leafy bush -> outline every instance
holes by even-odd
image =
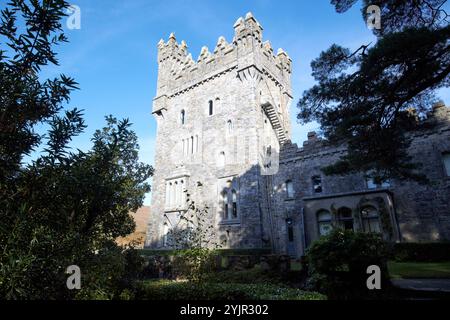
[[[208,274],[205,278],[206,282],[229,283],[254,284],[261,283],[265,283],[278,284],[283,282],[282,278],[279,275],[272,272],[261,269],[259,266],[255,266],[254,268],[245,270],[237,271],[222,271]]]
[[[366,285],[366,281],[368,276],[366,272],[368,266],[373,265],[381,267],[382,287],[388,285],[388,274],[386,264],[388,255],[386,245],[379,235],[356,232],[346,230],[336,229],[326,236],[314,242],[307,252],[308,274],[309,275],[307,287],[327,294],[329,297],[342,299],[356,297],[363,298],[369,291]]]
[[[254,255],[266,255],[271,253],[271,249],[258,248],[260,249],[215,249],[214,254],[222,256],[232,256],[249,255],[253,256]],[[180,250],[168,250],[146,249],[138,249],[139,253],[143,256],[174,256]]]
[[[213,283],[207,282],[202,284],[190,282],[180,282],[165,280],[158,280],[156,281],[148,281],[142,284],[142,288],[141,295],[137,298],[147,300],[323,300],[327,298],[323,295],[315,292],[308,292],[297,289],[287,288],[266,284],[247,284],[225,283]]]
[[[100,250],[95,254],[86,259],[80,266],[81,270],[81,290],[77,291],[74,299],[85,300],[99,300],[122,299],[131,299],[134,294],[136,284],[143,270],[144,260],[134,248],[123,248],[116,246],[113,242],[111,245]]]
[[[215,262],[214,256],[214,252],[212,250],[205,248],[201,248],[193,248],[191,249],[178,251],[173,262],[173,272],[177,277],[181,277],[188,280],[193,281],[203,281],[207,274],[211,273],[213,271]]]
[[[391,255],[394,260],[400,262],[435,262],[450,261],[450,242],[438,242],[434,243],[397,243],[392,245],[391,250]]]

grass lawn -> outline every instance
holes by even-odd
[[[450,262],[435,262],[437,263],[429,262],[396,262],[392,261],[388,263],[389,271],[391,278],[450,278]]]

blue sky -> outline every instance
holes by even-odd
[[[129,118],[139,138],[141,149],[141,161],[153,164],[156,124],[151,114],[152,100],[155,96],[157,76],[157,43],[162,38],[166,41],[170,33],[174,31],[178,41],[185,40],[194,59],[198,57],[201,47],[205,45],[212,51],[220,35],[231,41],[234,33],[233,24],[240,17],[251,11],[264,28],[263,34],[264,40],[270,40],[274,49],[283,48],[293,60],[293,71],[292,80],[294,99],[291,106],[291,113],[294,142],[301,144],[309,130],[316,128],[315,124],[303,126],[296,123],[296,105],[301,93],[314,83],[311,75],[310,62],[333,43],[356,49],[362,44],[374,40],[361,17],[360,4],[344,14],[337,14],[328,0],[294,0],[288,1],[276,0],[193,0],[189,1],[175,0],[166,1],[148,0],[75,0],[71,2],[81,8],[81,30],[66,30],[70,41],[58,49],[61,66],[45,68],[43,76],[53,77],[60,73],[73,76],[80,85],[81,90],[74,92],[68,108],[76,107],[84,110],[87,127],[86,133],[74,140],[73,146],[82,149],[90,148],[93,130],[104,126],[104,116],[110,114],[120,118]],[[446,103],[450,104],[450,93],[448,89],[440,94]]]

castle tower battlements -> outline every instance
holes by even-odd
[[[291,84],[292,61],[284,50],[279,48],[275,55],[270,41],[263,42],[263,28],[250,12],[245,17],[241,17],[234,23],[235,36],[230,44],[223,36],[219,37],[216,46],[212,52],[206,46],[202,47],[200,54],[195,61],[185,41],[177,42],[175,34],[171,33],[166,43],[162,38],[158,44],[158,80],[157,91],[153,107],[153,114],[159,114],[167,110],[168,104],[167,99],[184,93],[207,82],[230,72],[234,72],[236,76],[244,80],[252,79],[256,81],[255,86],[263,80],[270,81],[282,95],[281,99],[274,106],[278,110],[282,105],[285,110],[292,97]],[[262,100],[273,103],[273,93],[260,90]],[[279,123],[283,128],[283,135],[289,134],[291,124]],[[281,122],[285,122],[288,110],[280,117],[285,119]],[[280,118],[274,120],[280,122]],[[286,140],[287,136],[281,139]]]

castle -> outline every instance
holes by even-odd
[[[147,230],[146,247],[162,249],[170,248],[167,238],[169,231],[180,223],[180,216],[186,209],[187,192],[197,195],[196,201],[208,207],[208,213],[218,237],[226,248],[271,248],[273,252],[299,257],[312,242],[335,227],[379,233],[388,241],[423,241],[450,240],[450,109],[441,104],[436,104],[427,120],[433,123],[432,129],[415,133],[409,151],[415,161],[423,163],[422,170],[432,182],[428,185],[420,185],[410,181],[393,181],[379,185],[367,180],[364,173],[341,176],[325,176],[321,171],[322,167],[332,163],[345,153],[345,147],[331,145],[311,132],[301,149],[290,142],[291,132],[289,109],[292,98],[291,87],[292,60],[281,48],[275,53],[269,41],[263,41],[263,28],[250,12],[243,18],[239,18],[234,25],[235,35],[231,43],[220,37],[212,53],[204,46],[196,62],[188,52],[186,42],[178,43],[173,33],[166,42],[162,40],[158,43],[158,84],[152,112],[157,121],[155,168],[152,189],[152,211]]]

